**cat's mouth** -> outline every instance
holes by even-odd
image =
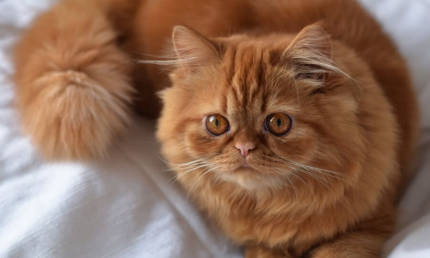
[[[243,168],[252,168],[252,167],[248,162],[246,159],[242,159],[242,161],[240,165],[239,164],[238,169]]]
[[[237,166],[237,168],[232,171],[234,172],[257,172],[254,166],[249,162],[247,158],[242,158],[240,162]]]
[[[224,162],[219,162],[219,160],[213,160],[212,166],[217,168],[215,172],[219,178],[225,181],[237,184],[247,189],[259,189],[269,187],[276,185],[277,186],[283,182],[281,175],[271,163],[264,160],[259,155],[258,157],[255,152],[254,154],[244,157],[236,155],[225,156]],[[283,172],[288,172],[284,170]]]
[[[236,168],[233,172],[257,172],[256,169],[255,169],[251,166],[249,164],[245,164],[243,165],[242,165]]]
[[[261,173],[260,169],[247,163],[248,164],[242,164],[231,170],[227,173],[221,173],[220,176],[222,179],[228,182],[234,183],[240,186],[245,189],[250,190],[256,190],[269,187],[277,186],[281,180],[277,177],[265,176]]]

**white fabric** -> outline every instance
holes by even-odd
[[[9,77],[13,71],[10,59],[11,47],[20,30],[28,24],[36,13],[45,8],[54,0],[2,0],[0,4],[0,257],[148,257],[167,258],[218,257],[226,258],[241,257],[240,250],[234,247],[204,221],[173,180],[173,176],[162,164],[153,135],[153,125],[144,121],[137,122],[126,138],[120,142],[108,159],[91,164],[65,163],[47,163],[40,161],[28,138],[20,134],[16,113],[13,108],[13,86]],[[400,206],[398,232],[386,245],[386,256],[393,258],[418,258],[430,257],[430,137],[430,110],[426,104],[430,99],[430,76],[428,72],[430,65],[430,2],[425,0],[361,0],[364,4],[382,23],[395,40],[406,57],[411,68],[422,109],[422,134],[417,169],[419,173],[411,185]]]

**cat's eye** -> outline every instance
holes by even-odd
[[[230,126],[228,120],[223,116],[218,114],[214,114],[206,117],[205,122],[205,124],[207,131],[213,135],[218,136],[223,134],[227,132],[230,128]]]
[[[264,127],[267,131],[276,136],[282,136],[286,134],[290,131],[293,122],[292,118],[288,115],[284,113],[273,113],[266,117],[266,118],[264,122]]]

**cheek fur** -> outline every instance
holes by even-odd
[[[194,130],[191,132],[187,133],[184,140],[190,151],[192,155],[197,156],[209,157],[220,153],[223,147],[228,140],[228,136],[212,136],[207,133],[202,129],[198,130],[199,131]]]
[[[318,140],[316,134],[313,130],[309,129],[305,129],[293,128],[290,134],[283,137],[279,137],[268,135],[267,143],[268,147],[272,152],[281,157],[286,158],[293,161],[299,162],[303,162],[311,159],[316,151],[318,147]],[[295,132],[292,131],[295,130]]]

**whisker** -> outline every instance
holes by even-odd
[[[190,168],[186,170],[180,171],[182,172],[177,174],[182,176],[181,177],[189,174],[195,171],[198,171],[199,169],[203,169],[207,168],[207,165],[200,165],[192,168]]]
[[[291,176],[296,177],[294,178],[298,178],[298,180],[299,180],[304,184],[306,184],[305,180],[301,177],[299,173],[295,173],[297,172],[295,170],[291,170]]]
[[[194,160],[187,162],[175,164],[174,165],[178,167],[186,167],[190,165],[194,165],[193,164],[205,162],[205,160],[203,159],[197,159],[195,160]]]
[[[193,184],[190,188],[190,192],[193,192],[197,186],[198,186],[205,176],[209,174],[209,173],[213,171],[213,167],[212,169],[209,165],[207,168],[208,169],[204,169],[197,178]]]
[[[333,177],[331,178],[341,179],[341,175],[334,171],[323,169],[318,168],[292,161],[288,159],[280,157],[268,156],[264,157],[274,162],[278,162],[282,164],[282,166],[286,166],[286,169],[289,169],[290,175],[300,180],[305,183],[304,179],[299,175],[302,174],[306,175],[314,180],[320,183],[326,187],[329,187],[329,183],[326,177]],[[288,163],[283,165],[282,163]]]
[[[306,170],[308,171],[317,172],[321,173],[325,175],[334,177],[339,179],[343,177],[343,175],[341,173],[334,171],[326,169],[315,167],[308,165],[307,165],[294,161],[281,157],[279,157],[279,158],[296,166]]]

